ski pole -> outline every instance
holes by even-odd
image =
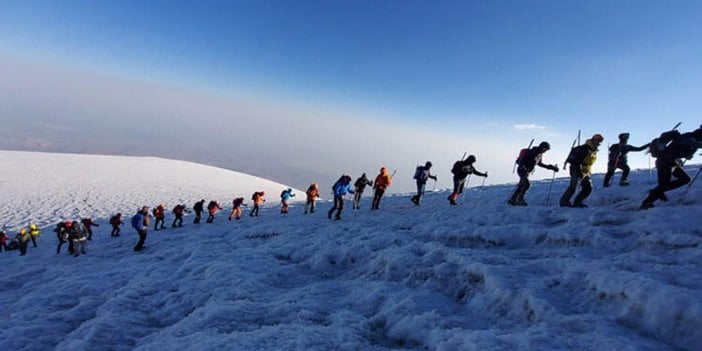
[[[684,197],[685,197],[692,185],[698,177],[699,175],[702,171],[702,167],[701,166],[698,170],[698,171],[686,188],[682,195],[681,196],[679,202],[682,203]]]
[[[651,160],[651,156],[649,153],[648,161],[649,175],[648,184],[650,185],[652,182],[652,173]]]
[[[483,177],[483,178],[478,195],[476,199],[476,204],[480,202],[479,201],[483,192],[484,192],[484,185],[487,177]]]
[[[550,201],[550,197],[552,192],[553,182],[554,184],[555,176],[556,172],[554,171],[553,173],[552,180],[550,184],[548,193],[546,201],[546,205],[548,205]]]
[[[534,142],[534,138],[533,140],[532,138],[527,148],[528,149],[530,149],[532,146]],[[512,173],[514,174],[516,170],[517,163],[516,160],[513,166],[513,171]],[[521,156],[521,151],[520,154]]]
[[[434,179],[434,185],[433,183],[432,193],[435,192],[436,187],[436,183],[437,183],[436,179]]]
[[[465,202],[464,201],[465,196],[468,189],[468,185],[469,185],[472,174],[469,174],[465,185],[464,186],[463,195],[462,193],[461,203]]]

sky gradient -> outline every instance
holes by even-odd
[[[47,136],[46,120],[53,118],[52,128],[66,120],[90,119],[94,131],[114,120],[153,119],[154,125],[171,125],[168,131],[188,149],[187,134],[202,125],[176,129],[169,94],[177,92],[183,110],[220,101],[222,109],[209,111],[211,117],[239,107],[241,113],[233,113],[197,133],[201,139],[220,133],[221,147],[233,148],[217,123],[272,136],[268,142],[259,144],[235,128],[228,132],[262,154],[249,159],[226,157],[208,149],[181,157],[265,176],[278,172],[256,162],[262,158],[281,166],[299,165],[301,175],[288,179],[284,170],[270,178],[302,187],[308,178],[331,177],[339,171],[358,172],[352,165],[374,174],[378,165],[402,161],[401,153],[411,160],[409,175],[415,163],[430,158],[459,159],[464,150],[477,155],[484,168],[493,171],[490,182],[512,181],[511,162],[519,148],[533,138],[552,141],[554,162],[561,163],[578,128],[586,136],[598,132],[606,135],[605,144],[615,142],[620,131],[632,132],[631,143],[642,144],[681,120],[685,131],[702,123],[702,2],[688,1],[254,1],[4,1],[0,15],[0,69],[13,73],[1,86],[9,94],[0,99],[0,119],[17,127],[5,130],[4,138],[24,133],[34,122],[32,142],[5,143],[1,147],[73,152]],[[55,91],[78,84],[85,90],[112,94],[143,89],[150,103],[133,102],[129,109],[94,94],[66,96]],[[127,150],[116,141],[109,148],[100,144],[123,133],[82,142],[81,152],[113,152],[149,154],[149,150]],[[323,158],[325,171],[305,172],[304,159]],[[162,140],[161,150],[172,144],[156,131],[143,131],[140,137]],[[44,72],[55,88],[39,94],[42,79],[35,72]],[[647,157],[632,154],[633,166],[647,166]],[[196,119],[197,108],[178,118]],[[253,119],[250,109],[268,111]],[[411,190],[411,180],[396,190]],[[311,135],[323,135],[310,147]],[[328,150],[348,147],[356,152]],[[77,107],[83,100],[90,108]],[[22,97],[9,93],[23,91]],[[603,170],[604,160],[595,169]],[[451,165],[442,165],[446,174]]]

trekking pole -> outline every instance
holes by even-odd
[[[549,205],[551,193],[552,193],[552,189],[555,178],[556,172],[554,171],[553,173],[552,180],[550,184],[548,193],[546,201],[546,205]]]
[[[483,192],[484,192],[484,185],[487,177],[483,177],[483,178],[478,195],[475,202],[477,203],[475,204],[479,203],[479,201]]]
[[[648,161],[648,165],[649,175],[648,184],[650,185],[652,182],[652,173],[651,160],[651,156],[649,153]]]
[[[682,203],[684,197],[685,197],[692,185],[698,177],[699,175],[702,171],[702,165],[698,170],[698,171],[686,188],[680,198],[679,202]]]
[[[468,189],[467,189],[470,182],[470,177],[471,179],[472,174],[469,174],[465,185],[464,184],[464,189],[461,200],[461,203],[465,202],[464,201],[465,196]]]
[[[574,140],[571,147],[571,152],[575,147],[577,142],[577,145],[580,145],[581,130],[578,130],[578,134],[576,138]],[[563,170],[564,169],[565,169],[568,163],[568,156],[570,156],[570,152],[569,154],[564,162]]]
[[[435,178],[434,181],[434,185],[433,183],[432,193],[435,192],[437,180]]]

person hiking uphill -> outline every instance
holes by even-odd
[[[280,196],[281,198],[281,214],[288,214],[288,201],[293,197],[295,197],[295,193],[294,195],[292,188],[285,189],[287,190],[282,191]]]
[[[379,205],[385,191],[391,186],[392,180],[392,176],[388,172],[387,167],[381,167],[379,175],[375,179],[374,186],[373,184],[374,194],[371,210],[379,210]]]
[[[542,155],[550,149],[550,144],[544,141],[537,146],[527,149],[522,149],[516,162],[517,164],[517,173],[519,177],[519,182],[514,192],[508,202],[508,204],[515,206],[528,206],[524,198],[530,186],[529,176],[534,170],[537,165],[543,168],[558,172],[559,170],[557,165],[547,165],[542,162]]]
[[[256,192],[252,195],[253,207],[249,214],[252,217],[258,217],[259,213],[260,206],[264,201],[265,203],[264,195],[265,197],[265,192],[263,191],[259,191],[261,192]]]
[[[228,217],[229,222],[230,221],[235,217],[236,220],[240,220],[242,211],[241,210],[241,206],[245,206],[243,197],[239,197],[234,199],[233,198],[232,204],[233,208]]]
[[[147,237],[147,230],[150,224],[149,210],[148,206],[144,206],[132,217],[131,222],[132,227],[136,230],[139,236],[138,242],[134,248],[134,251],[142,251],[144,248],[144,244]]]
[[[72,230],[71,234],[73,235],[73,256],[78,257],[81,253],[85,255],[86,254],[87,232],[85,226],[81,223],[77,221],[73,221],[71,226]]]
[[[213,200],[209,202],[207,207],[209,215],[206,221],[208,223],[213,223],[214,218],[216,213],[218,209],[220,210],[222,209],[217,201]]]
[[[316,199],[320,197],[319,194],[318,184],[316,183],[312,183],[306,192],[306,202],[305,207],[304,214],[307,214],[309,209],[309,212],[314,213],[315,211],[316,203]]]
[[[427,182],[430,178],[437,182],[437,178],[435,175],[431,175],[430,170],[433,164],[429,161],[427,161],[424,166],[418,166],[415,171],[414,179],[416,180],[417,190],[417,195],[413,196],[411,200],[415,205],[419,207],[421,199],[424,194]]]
[[[121,230],[119,226],[123,225],[123,221],[121,219],[122,213],[118,213],[111,217],[109,221],[112,227],[111,237],[117,237],[121,236],[119,234]]]
[[[336,212],[335,220],[341,220],[341,213],[343,209],[344,203],[344,196],[348,193],[354,194],[354,192],[350,184],[351,180],[352,180],[351,176],[343,175],[332,187],[334,198],[334,203],[333,207],[329,210],[328,214],[328,218],[331,219],[335,210]]]
[[[31,239],[31,235],[27,230],[26,228],[21,228],[19,232],[16,236],[15,238],[19,243],[20,256],[23,256],[27,254],[28,244]]]
[[[98,227],[99,227],[99,225],[93,222],[91,218],[85,218],[81,220],[81,221],[87,234],[87,240],[92,241],[92,237],[93,233],[92,228],[93,226]]]
[[[202,199],[201,200],[195,203],[193,207],[193,211],[195,212],[195,217],[193,223],[195,224],[199,224],[201,219],[202,212],[204,211],[204,205],[205,201],[206,200]]]
[[[622,174],[619,183],[620,186],[625,186],[629,185],[628,178],[630,171],[628,164],[627,154],[630,152],[638,152],[647,149],[650,144],[646,144],[639,147],[636,147],[628,144],[628,140],[630,135],[629,133],[621,133],[619,136],[619,143],[611,145],[609,149],[607,173],[604,178],[603,187],[610,187],[610,181],[615,173],[616,169],[622,169]]]
[[[453,192],[449,195],[448,199],[451,205],[457,205],[456,200],[459,194],[463,193],[466,183],[466,178],[471,174],[487,178],[487,172],[483,173],[476,170],[473,165],[476,160],[475,155],[470,155],[464,160],[460,160],[455,162],[451,170],[453,174]]]
[[[10,239],[9,237],[4,231],[0,230],[0,254],[4,248],[6,252],[7,250],[7,243]]]
[[[363,173],[362,176],[357,179],[354,184],[354,189],[353,210],[360,209],[360,202],[361,198],[366,186],[372,186],[373,182],[368,180],[366,173]]]
[[[154,231],[158,231],[160,229],[166,229],[165,224],[165,205],[162,203],[157,206],[157,207],[153,209],[153,213],[155,221],[154,222]]]
[[[39,238],[40,234],[40,230],[36,224],[30,224],[29,228],[29,232],[31,236],[32,237],[30,237],[33,244],[33,247],[37,247],[37,245],[36,240]]]
[[[181,227],[183,226],[183,218],[185,211],[186,213],[186,208],[185,204],[178,204],[172,209],[172,213],[173,213],[175,217],[172,224],[172,228]]]
[[[590,139],[586,140],[585,144],[573,148],[568,156],[567,161],[570,165],[570,183],[560,199],[559,205],[563,207],[586,208],[587,206],[582,202],[592,193],[591,169],[597,158],[597,154],[598,148],[604,139],[601,134],[594,134]],[[572,204],[570,200],[577,189],[579,183],[581,190],[576,196]]]
[[[660,138],[654,139],[651,144],[651,153],[656,159],[657,178],[658,182],[657,186],[649,191],[649,195],[645,198],[640,207],[642,210],[653,208],[656,200],[668,201],[665,192],[678,188],[690,182],[691,178],[685,171],[682,166],[682,159],[692,159],[697,150],[702,147],[702,124],[700,128],[692,132],[681,134],[675,130],[663,133]],[[671,181],[672,176],[677,179]]]

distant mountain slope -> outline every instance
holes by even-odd
[[[189,208],[200,198],[217,200],[224,206],[228,206],[234,197],[243,196],[248,204],[253,192],[261,190],[266,192],[269,204],[278,204],[279,193],[288,186],[279,183],[233,171],[189,162],[148,157],[134,157],[0,151],[0,224],[9,229],[28,224],[27,221],[36,221],[40,224],[52,223],[61,219],[74,219],[84,216],[105,218],[118,211],[130,214],[143,205],[153,206],[163,202],[170,209],[178,203],[185,203]],[[304,198],[302,192],[296,191],[299,199]]]

